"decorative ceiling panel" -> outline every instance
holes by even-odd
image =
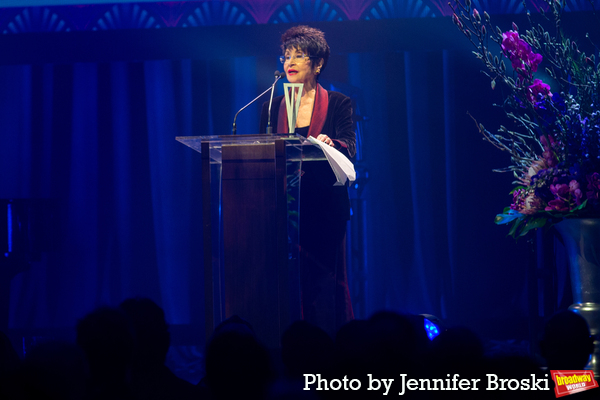
[[[239,25],[281,23],[309,23],[315,21],[339,21],[407,18],[428,18],[450,16],[452,12],[446,0],[243,0],[207,0],[162,2],[144,1],[86,0],[4,0],[0,9],[0,33],[15,34],[27,32],[52,32],[97,30],[179,28],[224,25]],[[518,14],[526,12],[522,0],[472,0],[474,7],[492,14]],[[567,0],[566,11],[590,11],[600,7],[600,0]],[[529,9],[534,12],[547,8],[542,0],[527,0]]]

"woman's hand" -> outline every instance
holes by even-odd
[[[319,134],[316,139],[325,143],[333,147],[334,145],[334,144],[333,140],[328,137],[328,136],[323,134]]]

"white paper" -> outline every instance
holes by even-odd
[[[313,137],[309,137],[308,140],[313,144],[319,146],[324,153],[336,177],[337,182],[333,186],[344,186],[347,180],[353,181],[356,179],[356,175],[354,167],[351,161],[347,157],[332,146],[318,140]]]

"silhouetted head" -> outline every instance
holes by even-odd
[[[485,363],[485,373],[492,373],[501,377],[505,377],[518,380],[530,378],[532,374],[537,375],[541,374],[540,366],[530,357],[526,355],[509,355],[500,355],[487,359]]]
[[[290,376],[294,378],[302,378],[304,373],[318,374],[322,374],[330,371],[333,365],[334,351],[334,346],[333,341],[324,330],[316,326],[305,321],[296,321],[283,333],[281,341],[282,349],[282,360]]]
[[[557,313],[549,320],[545,326],[543,335],[540,345],[541,354],[545,358],[550,369],[571,370],[579,370],[584,369],[594,348],[593,340],[590,336],[590,331],[586,321],[581,315],[571,311],[562,311]]]
[[[218,324],[214,331],[213,336],[215,336],[221,333],[229,332],[233,331],[242,334],[246,334],[251,336],[255,336],[254,330],[252,326],[249,322],[244,320],[237,315],[233,315],[225,320]]]
[[[170,345],[170,335],[163,310],[152,300],[147,298],[131,298],[122,302],[119,307],[124,311],[129,321],[134,337],[134,362],[141,365],[148,364],[164,364]]]
[[[83,350],[88,360],[92,376],[105,375],[114,375],[124,376],[131,361],[133,346],[133,338],[128,326],[128,321],[123,311],[117,308],[107,307],[101,307],[88,314],[78,322],[76,327],[77,337],[77,343]]]
[[[406,371],[410,369],[416,368],[419,361],[419,357],[423,354],[422,342],[421,337],[424,332],[418,331],[411,317],[388,311],[382,311],[373,315],[368,321],[368,349],[373,368],[380,368],[390,372]]]
[[[61,400],[82,399],[85,394],[86,383],[88,378],[88,367],[83,353],[79,347],[71,343],[56,341],[51,341],[38,344],[31,348],[22,364],[21,368],[14,377],[14,387],[18,389],[21,397],[16,398],[32,399]]]
[[[19,357],[10,340],[7,335],[0,331],[0,379],[10,373],[16,370],[20,363]]]
[[[207,347],[205,360],[206,364],[206,382],[215,399],[219,400],[240,399],[262,399],[266,395],[271,376],[271,371],[269,355],[267,351],[253,335],[233,330],[222,332],[215,332]]]
[[[335,350],[337,363],[343,368],[348,368],[353,369],[358,368],[360,369],[364,368],[368,360],[368,348],[366,344],[369,338],[369,325],[368,321],[355,319],[343,325],[337,332],[335,340]]]
[[[483,364],[484,348],[483,343],[475,333],[466,327],[450,327],[432,340],[432,353],[433,361],[437,368],[448,373],[468,371],[476,371]]]

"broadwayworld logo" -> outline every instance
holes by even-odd
[[[571,394],[599,387],[598,383],[595,381],[593,372],[586,370],[553,370],[550,372],[555,383],[555,393],[557,398]]]

